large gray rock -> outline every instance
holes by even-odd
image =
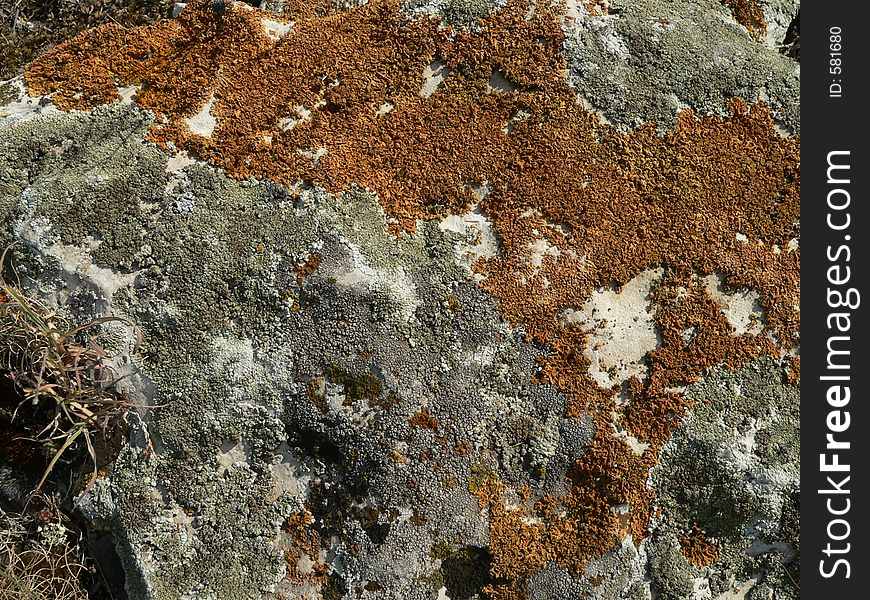
[[[119,384],[142,406],[128,416],[129,436],[109,469],[78,508],[90,524],[114,538],[130,599],[246,598],[481,599],[490,580],[489,511],[474,493],[481,474],[529,495],[517,505],[567,493],[575,460],[582,457],[596,432],[591,415],[568,417],[566,395],[550,385],[532,382],[549,350],[526,340],[525,332],[507,325],[494,299],[475,284],[469,257],[498,253],[499,244],[480,212],[420,223],[412,236],[387,234],[388,219],[373,192],[354,185],[335,195],[313,186],[297,194],[268,180],[236,180],[179,152],[170,157],[145,139],[155,115],[119,103],[85,112],[58,112],[47,99],[28,99],[16,80],[0,96],[0,214],[3,243],[17,241],[11,259],[23,287],[76,322],[108,314],[128,317],[143,329],[143,350],[117,366],[125,377]],[[522,584],[528,598],[679,599],[698,597],[725,598],[733,587],[779,598],[797,597],[779,565],[797,556],[797,391],[779,362],[764,359],[735,372],[719,368],[680,393],[700,406],[667,445],[649,479],[662,509],[643,544],[630,540],[590,563],[579,577],[551,561]],[[583,101],[623,131],[652,119],[663,130],[672,126],[680,109],[722,114],[733,96],[769,100],[783,129],[798,130],[798,65],[774,46],[796,10],[793,2],[764,2],[771,35],[755,40],[718,1],[644,2],[612,2],[606,15],[570,2],[563,25],[569,79]],[[624,360],[641,370],[657,339],[646,287],[628,314],[608,288],[591,305],[611,315],[606,349],[589,350],[596,364]],[[408,11],[441,15],[445,22],[471,29],[500,2],[408,2]],[[689,563],[678,542],[688,522],[698,522],[719,543],[722,559],[706,567]],[[125,327],[105,325],[104,344],[117,355],[130,354],[131,340]],[[577,311],[586,327],[606,326],[605,319]],[[634,334],[644,328],[651,347],[636,347]]]

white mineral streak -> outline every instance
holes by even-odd
[[[584,354],[590,361],[589,375],[601,386],[608,388],[626,381],[634,376],[645,378],[647,370],[645,355],[659,346],[660,340],[655,325],[649,296],[651,289],[663,276],[663,268],[645,270],[628,282],[618,292],[606,287],[596,290],[580,310],[569,309],[564,312],[565,322],[580,325],[590,332]]]
[[[206,103],[202,110],[197,114],[185,121],[193,133],[205,137],[211,137],[212,134],[217,124],[217,120],[210,112],[215,99],[213,94]]]
[[[707,291],[716,302],[728,321],[735,329],[735,335],[750,333],[756,335],[762,333],[764,325],[764,313],[759,303],[760,295],[756,292],[748,289],[730,290],[725,285],[723,279],[720,275],[713,274],[704,278]]]

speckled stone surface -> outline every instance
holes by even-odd
[[[189,3],[174,21],[126,32],[114,24],[88,31],[40,57],[23,76],[0,85],[0,235],[23,287],[76,322],[108,314],[128,317],[142,328],[143,342],[118,383],[143,406],[129,415],[129,438],[77,510],[115,542],[129,599],[575,600],[797,599],[799,475],[798,460],[799,64],[778,47],[798,9],[796,1],[747,1],[764,14],[763,25],[738,23],[734,6],[716,1],[572,1],[557,5],[461,0],[330,4],[287,0],[253,8],[230,2],[219,17],[210,3]],[[333,29],[343,42],[376,45],[385,31],[399,53],[375,56],[390,75],[353,73],[341,62],[301,75],[322,83],[305,102],[282,96],[278,72],[302,50],[281,51],[299,39],[320,43]],[[87,80],[63,57],[87,47],[99,63],[99,36],[135,45],[151,39],[151,53]],[[226,98],[248,98],[225,66],[217,40],[229,40],[225,65],[236,65],[236,48],[260,48],[249,60],[278,91],[234,107]],[[166,34],[185,58],[185,82],[147,69],[174,62],[161,45]],[[384,155],[339,145],[356,139],[354,127],[372,129]],[[121,329],[106,325],[104,344],[118,355],[131,351]],[[250,28],[257,18],[266,29],[197,36],[195,26]],[[172,98],[182,88],[195,90],[202,102],[187,108]],[[510,49],[512,35],[540,55],[540,64]],[[422,65],[445,76],[425,95]],[[468,148],[484,156],[478,163],[456,161]],[[373,37],[358,41],[344,23]]]

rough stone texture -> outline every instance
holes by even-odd
[[[689,108],[701,113],[725,114],[727,101],[734,96],[769,102],[782,125],[794,132],[799,132],[799,65],[778,53],[777,47],[756,41],[745,28],[732,19],[726,7],[717,0],[672,0],[633,2],[616,0],[610,3],[610,13],[599,17],[576,19],[569,25],[565,45],[570,67],[569,79],[585,99],[607,119],[620,128],[629,128],[653,119],[662,131],[673,126],[678,111]],[[788,14],[795,14],[783,3],[771,4],[771,13],[779,27],[771,32],[779,32]]]
[[[83,319],[99,312],[124,312],[142,324],[146,343],[132,389],[162,407],[144,420],[156,450],[147,461],[135,444],[122,451],[110,480],[102,480],[86,506],[99,524],[124,533],[124,550],[141,560],[128,574],[131,593],[166,598],[184,597],[198,587],[225,598],[257,597],[282,577],[286,561],[272,540],[288,517],[305,506],[335,539],[334,553],[354,552],[342,562],[341,574],[354,582],[380,581],[389,597],[426,597],[427,586],[414,581],[439,568],[430,555],[433,545],[461,540],[463,546],[486,547],[486,522],[467,484],[473,466],[481,464],[515,486],[532,485],[555,493],[563,486],[559,476],[592,436],[591,423],[564,418],[565,400],[550,386],[530,384],[539,351],[502,323],[491,299],[468,284],[453,255],[456,236],[430,224],[413,239],[398,241],[384,231],[385,217],[370,195],[358,189],[336,197],[313,191],[293,201],[282,188],[268,183],[234,181],[197,162],[167,173],[167,157],[142,141],[148,116],[119,107],[71,116],[58,116],[3,130],[4,157],[31,157],[27,170],[5,169],[3,202],[17,238],[25,241],[34,266],[18,271],[49,295],[68,295],[67,307]],[[103,269],[136,276],[107,298],[93,272],[65,259],[58,248],[85,248],[85,254]],[[301,281],[287,277],[287,265],[318,255],[319,269]],[[424,406],[439,424],[413,426],[413,418]],[[553,477],[539,477],[548,466]]]
[[[446,24],[468,29],[479,29],[478,20],[490,14],[496,9],[505,5],[503,0],[410,0],[404,4],[411,13],[425,13],[441,17]]]
[[[120,383],[144,406],[129,418],[130,438],[79,510],[94,526],[114,537],[130,598],[518,599],[585,598],[634,600],[728,598],[739,588],[750,598],[796,598],[798,543],[798,398],[793,347],[769,341],[762,296],[714,273],[668,282],[667,263],[559,309],[566,322],[587,331],[567,356],[593,386],[541,376],[565,352],[535,339],[505,311],[506,298],[488,293],[476,259],[503,259],[507,244],[480,209],[417,220],[414,232],[396,235],[384,197],[353,183],[335,194],[315,185],[285,186],[260,178],[237,179],[182,152],[166,152],[147,139],[158,118],[125,100],[83,112],[59,112],[48,99],[26,98],[20,79],[0,87],[0,213],[3,243],[16,240],[11,262],[23,286],[77,321],[111,313],[127,316],[143,327],[143,350],[120,369],[129,377]],[[653,119],[661,132],[673,128],[680,108],[723,115],[732,97],[769,100],[783,129],[797,131],[798,65],[775,47],[798,7],[792,2],[763,2],[768,37],[756,39],[721,2],[571,2],[561,14],[568,79],[585,102],[621,131]],[[688,349],[711,327],[722,338],[765,347],[726,367],[700,366],[661,397],[643,397],[644,380],[661,367],[667,311],[697,294],[706,312],[680,333]],[[578,523],[594,522],[597,508],[583,506],[584,464],[613,466],[607,486],[636,479],[657,513],[619,503],[604,507],[621,536],[578,566],[559,553],[583,532],[564,527],[560,510]],[[472,31],[504,3],[451,0],[407,3],[407,13],[441,15],[444,22]],[[354,10],[355,4],[271,2],[265,7],[293,18]],[[528,274],[552,268],[561,251],[553,232],[528,249]],[[676,416],[666,443],[639,439],[639,422]],[[633,468],[595,460],[622,439]],[[130,339],[121,328],[104,327],[108,348],[129,353]],[[587,388],[595,391],[586,405],[576,400]],[[562,231],[538,214],[541,226]],[[515,562],[538,565],[526,573]],[[648,518],[632,530],[628,521]]]
[[[716,564],[717,572],[707,573],[713,598],[731,589],[737,584],[753,579],[774,591],[774,598],[799,598],[797,563],[793,561],[798,552],[799,539],[794,536],[799,510],[799,392],[796,385],[787,383],[786,375],[773,361],[763,360],[736,372],[719,369],[685,391],[686,395],[699,403],[697,409],[663,451],[661,461],[651,474],[663,515],[655,536],[664,547],[676,540],[674,536],[696,523],[709,536],[718,540],[722,558]],[[662,598],[682,598],[684,594],[677,591],[686,579],[667,569],[653,569],[662,580]],[[673,555],[675,573],[690,572],[691,567],[680,553]]]

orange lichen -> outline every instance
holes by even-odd
[[[326,584],[331,567],[320,560],[319,553],[321,544],[320,535],[312,526],[314,520],[312,515],[306,510],[292,515],[285,522],[283,528],[289,535],[293,545],[284,552],[287,571],[285,579],[296,586],[305,583],[314,584]],[[313,565],[310,571],[301,572],[299,568],[299,561],[303,556],[312,561]]]
[[[306,554],[316,558],[320,544],[319,534],[311,526],[314,520],[312,515],[307,511],[301,511],[290,516],[286,520],[283,526],[284,531],[288,533],[296,546]]]
[[[788,381],[791,383],[799,383],[800,379],[800,357],[794,356],[789,358],[789,369],[787,375]]]
[[[735,20],[746,28],[754,37],[761,37],[766,33],[767,27],[767,23],[762,8],[757,0],[722,0],[723,4],[729,8]]]
[[[707,538],[704,533],[697,524],[693,524],[692,529],[689,534],[681,534],[677,536],[680,544],[681,551],[690,563],[696,566],[701,567],[709,565],[721,559],[721,554],[716,544]]]
[[[490,600],[527,600],[528,598],[527,594],[521,589],[516,588],[506,584],[496,584],[492,585],[489,585],[483,588],[483,593],[484,591]]]
[[[483,480],[472,492],[478,499],[480,506],[487,509],[490,515],[489,546],[492,559],[490,569],[490,577],[495,581],[505,582],[492,585],[484,590],[493,597],[514,597],[509,594],[518,590],[508,583],[518,580],[543,568],[554,555],[546,543],[547,530],[543,524],[530,524],[527,520],[526,512],[522,507],[510,508],[505,506],[504,497],[505,485],[496,478],[490,477]]]
[[[135,101],[160,117],[149,137],[163,148],[183,148],[238,177],[261,176],[292,186],[304,181],[337,193],[354,182],[375,190],[397,236],[415,231],[417,221],[468,211],[473,204],[488,217],[499,239],[499,254],[473,265],[507,320],[549,350],[537,379],[560,388],[569,399],[569,415],[594,414],[596,436],[571,473],[572,487],[563,498],[544,498],[533,507],[505,509],[498,481],[478,473],[469,479],[469,488],[490,511],[492,574],[503,579],[489,590],[491,597],[518,598],[519,583],[550,559],[576,574],[630,534],[638,544],[647,534],[654,493],[645,484],[663,446],[691,405],[672,388],[691,384],[717,363],[737,367],[758,356],[784,356],[799,346],[799,251],[790,249],[799,235],[799,141],[780,137],[767,106],[732,100],[728,117],[681,113],[674,129],[660,136],[652,123],[622,134],[583,109],[566,77],[557,9],[515,0],[481,20],[479,32],[454,31],[428,19],[408,20],[393,0],[373,0],[364,6],[335,15],[299,9],[294,29],[275,42],[264,33],[261,11],[234,9],[216,20],[208,2],[190,3],[178,19],[136,29],[103,25],[51,50],[27,68],[30,91],[52,96],[61,108],[87,108],[119,98],[116,86],[144,84]],[[626,381],[627,403],[616,403],[616,389],[601,388],[590,376],[586,332],[565,322],[564,310],[582,307],[596,288],[624,285],[645,270],[661,266],[665,273],[651,295],[662,346],[646,355],[647,376]],[[717,273],[728,287],[756,290],[765,317],[762,335],[736,334],[700,280]],[[433,94],[421,94],[424,68],[438,60],[450,71]],[[209,137],[194,133],[187,121],[208,104],[218,124]],[[439,420],[426,409],[411,417],[411,426],[436,429]],[[495,71],[517,88],[508,93],[487,85]],[[627,434],[650,446],[639,455],[626,441]],[[474,190],[486,183],[485,198]]]
[[[409,424],[413,427],[421,429],[425,429],[436,430],[439,425],[439,419],[429,411],[428,407],[425,407],[414,414],[409,420]]]
[[[312,274],[320,265],[322,261],[322,255],[318,253],[314,253],[305,258],[306,259],[296,261],[293,266],[293,270],[296,276],[297,284],[301,285],[305,278]]]
[[[492,558],[491,577],[513,580],[538,571],[545,566],[550,554],[543,543],[544,529],[543,525],[530,525],[526,523],[520,510],[508,510],[500,503],[490,504],[490,517],[491,521],[489,533],[490,547]]]
[[[331,0],[285,0],[283,7],[283,16],[292,19],[305,19],[323,17],[334,13]]]

